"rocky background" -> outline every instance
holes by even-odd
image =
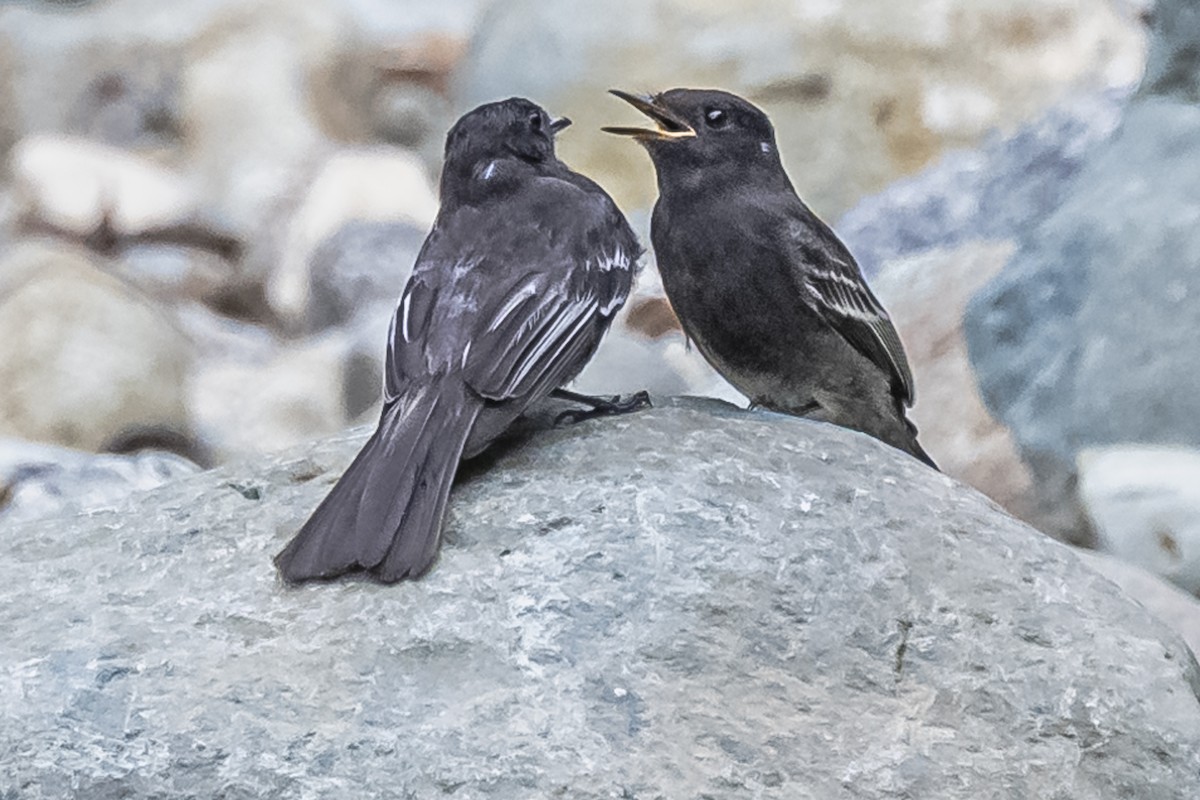
[[[5,583],[22,596],[18,575],[77,535],[94,545],[144,507],[172,519],[191,491],[257,501],[254,470],[279,471],[277,453],[373,421],[387,320],[438,204],[435,189],[444,130],[476,103],[522,93],[577,123],[559,140],[562,157],[609,188],[646,239],[654,173],[638,147],[597,130],[636,116],[605,89],[655,90],[680,85],[722,86],[752,98],[773,116],[785,162],[802,196],[847,240],[897,324],[914,366],[922,442],[945,471],[1051,537],[1092,549],[1085,558],[1198,648],[1200,630],[1200,373],[1192,302],[1200,293],[1200,9],[1193,0],[757,0],[734,4],[691,0],[124,0],[0,3],[0,546],[25,555]],[[683,341],[649,256],[638,289],[578,389],[741,399]],[[1009,782],[1019,796],[1081,796],[1110,778],[1088,769],[1078,783]],[[1054,568],[1068,604],[1098,609],[1091,571]],[[882,797],[899,785],[928,796],[924,761],[896,773],[846,766],[877,777]],[[1031,706],[1026,726],[1040,735],[1098,736]],[[769,463],[781,487],[824,480],[781,455]],[[315,483],[279,514],[278,537],[319,499]],[[841,522],[847,531],[900,525],[874,506]],[[854,469],[839,478],[885,498],[895,491]],[[1000,513],[955,530],[1010,530]],[[611,714],[640,715],[638,701],[613,694]],[[824,428],[798,424],[786,435],[823,442]],[[1013,617],[1035,642],[1066,639]],[[759,792],[779,786],[769,770],[744,779]],[[1081,656],[1104,619],[1070,639]],[[220,505],[211,525],[238,528],[237,515]],[[64,661],[108,658],[103,642]],[[981,557],[994,570],[1020,570],[995,553]],[[1013,546],[1043,552],[1027,527]],[[31,661],[6,663],[18,688]],[[256,570],[276,541],[254,541]],[[870,611],[892,638],[887,604]],[[738,748],[718,738],[707,744],[738,760]],[[1108,642],[1105,657],[1116,663],[1128,643]],[[131,522],[122,553],[146,533]],[[248,599],[245,621],[271,614]],[[1124,631],[1143,624],[1114,609]],[[247,641],[272,638],[252,621]],[[1164,760],[1154,742],[1139,747]]]
[[[90,506],[150,481],[311,440],[372,419],[377,401],[383,336],[397,295],[437,207],[435,188],[443,133],[457,115],[482,101],[527,94],[578,123],[561,140],[562,156],[609,188],[644,234],[654,193],[652,169],[638,147],[596,129],[632,114],[603,90],[719,84],[751,97],[776,120],[784,159],[804,197],[848,240],[897,322],[916,369],[922,441],[944,468],[1056,538],[1120,553],[1194,591],[1200,588],[1200,534],[1192,447],[1200,443],[1188,300],[1200,261],[1196,216],[1197,23],[1190,3],[1119,0],[925,0],[900,7],[878,0],[703,2],[476,0],[251,0],[8,3],[0,8],[0,435],[0,522]],[[613,334],[580,382],[580,389],[739,397],[685,346],[649,258],[640,286]],[[140,454],[89,462],[81,453]],[[83,451],[36,450],[35,442]]]

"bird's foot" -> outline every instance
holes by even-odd
[[[598,417],[629,413],[653,406],[647,391],[639,391],[625,398],[618,395],[605,398],[586,395],[558,388],[550,395],[556,398],[589,406],[588,409],[573,409],[560,413],[555,419],[555,426],[574,424]]]

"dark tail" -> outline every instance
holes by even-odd
[[[360,453],[287,547],[274,560],[285,580],[292,583],[331,578],[355,570],[369,570],[385,583],[420,575],[432,564],[437,552],[448,495],[466,440],[482,405],[460,381],[449,379],[443,382],[414,389],[384,410],[378,427]]]
[[[908,419],[904,412],[903,407],[899,407],[898,410],[907,430],[909,434],[905,443],[899,445],[899,448],[907,452],[923,462],[935,470],[940,471],[940,469],[934,461],[922,447],[919,443],[917,437],[918,432],[916,426],[912,421]]]

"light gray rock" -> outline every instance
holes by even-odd
[[[1196,6],[1179,0],[1164,0],[1156,9],[1154,57],[1148,79],[1128,107],[1118,132],[1089,156],[1062,204],[1026,237],[1005,270],[974,297],[967,310],[964,328],[985,403],[1013,432],[1046,503],[1059,511],[1043,523],[1045,529],[1074,540],[1087,539],[1082,521],[1070,504],[1076,479],[1076,458],[1081,448],[1126,442],[1200,445],[1200,373],[1195,368],[1193,333],[1200,325],[1200,161],[1200,104],[1184,99],[1200,77],[1195,51]]]
[[[364,318],[385,318],[375,343],[381,358],[389,321],[429,229],[409,222],[376,222],[359,220],[346,224],[318,245],[311,254],[307,267],[310,285],[304,325],[311,333],[339,325],[352,324]]]
[[[86,251],[41,242],[25,242],[0,258],[0,434],[90,450],[101,449],[114,440],[151,428],[188,435],[190,424],[183,383],[194,355],[186,339],[162,310],[130,286],[103,271]]]
[[[314,269],[323,273],[325,300],[329,300],[329,282],[368,274],[364,267],[355,268],[343,262],[330,264],[327,253],[324,263],[317,263],[316,248],[350,224],[375,222],[409,226],[420,230],[421,242],[436,216],[439,202],[418,156],[404,149],[391,147],[341,150],[321,161],[308,185],[297,194],[298,202],[281,214],[279,263],[274,267],[265,291],[272,308],[282,321],[301,330],[327,324],[339,316],[336,308],[310,308]],[[390,241],[378,241],[370,263],[377,266],[393,257],[397,259],[369,283],[382,291],[377,300],[394,304],[412,267],[416,252],[406,244],[396,248]],[[342,292],[357,293],[364,291],[363,280],[354,280],[355,287]],[[398,282],[391,282],[398,275],[404,275]],[[343,274],[330,274],[330,268]]]
[[[1121,587],[1128,595],[1144,605],[1147,609],[1179,634],[1194,653],[1200,652],[1200,600],[1154,573],[1114,556],[1087,550],[1080,549],[1075,551],[1084,563]]]
[[[1166,578],[1192,594],[1200,594],[1200,450],[1178,447],[1155,447],[1124,444],[1084,450],[1080,453],[1078,468],[1078,490],[1080,501],[1095,533],[1096,549],[1112,554]]]
[[[279,584],[270,561],[351,458],[363,433],[331,439],[286,455],[187,478],[131,499],[124,510],[8,530],[0,574],[0,792],[30,800],[64,797],[190,797],[723,798],[1193,798],[1200,794],[1200,672],[1180,640],[1059,544],[1008,517],[979,495],[872,440],[840,428],[710,403],[679,404],[520,438],[464,472],[452,499],[443,557],[424,581],[389,587],[353,581],[288,590]]]
[[[148,451],[128,455],[96,454],[13,439],[0,438],[0,525],[7,529],[19,522],[115,507],[131,493],[157,487],[170,480],[195,473],[200,469],[196,464],[183,457],[168,452]]]
[[[94,234],[104,226],[115,236],[135,236],[152,230],[181,225],[199,215],[199,202],[189,180],[175,170],[164,167],[149,159],[121,149],[74,136],[40,135],[25,138],[13,148],[11,163],[20,214],[30,222],[81,238]]]

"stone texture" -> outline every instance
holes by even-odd
[[[520,437],[464,474],[452,499],[443,557],[426,580],[393,587],[350,581],[291,590],[279,585],[270,560],[352,456],[363,434],[338,437],[286,455],[187,478],[131,499],[124,510],[18,527],[5,532],[8,556],[0,562],[0,785],[28,800],[64,797],[321,797],[359,795],[490,797],[939,798],[1194,798],[1200,791],[1200,672],[1182,641],[1059,544],[1012,520],[976,493],[863,436],[817,423],[709,404],[661,405],[641,414]]]
[[[618,0],[599,7],[583,0],[546,4],[531,0],[499,0],[484,14],[459,77],[459,109],[515,93],[535,97],[554,113],[570,116],[584,131],[634,118],[637,112],[601,96],[606,89],[658,90],[678,86],[720,86],[762,103],[777,124],[782,153],[804,195],[818,212],[832,217],[902,175],[911,174],[948,149],[975,145],[993,127],[1010,128],[1053,103],[1068,86],[1100,88],[1133,84],[1140,74],[1144,41],[1140,25],[1103,0],[927,0],[898,5],[887,0],[832,0],[816,3],[763,0],[733,4],[696,0]],[[569,161],[611,189],[624,206],[647,207],[656,193],[650,164],[626,140],[567,134],[560,148]]]
[[[1079,549],[1075,552],[1084,563],[1118,585],[1127,594],[1139,602],[1159,619],[1180,635],[1194,653],[1200,653],[1200,600],[1168,582],[1154,573],[1116,557],[1093,551]]]
[[[979,395],[962,330],[962,315],[970,296],[1002,269],[1013,249],[1009,242],[967,242],[956,247],[890,261],[871,283],[875,291],[889,312],[905,345],[915,380],[917,401],[910,415],[920,431],[920,441],[944,472],[979,489],[1020,518],[1035,518],[1031,505],[1031,478],[1020,458],[1010,433],[988,413]]]
[[[1168,579],[1193,594],[1200,594],[1200,450],[1178,447],[1153,447],[1126,444],[1084,450],[1080,453],[1078,469],[1078,492],[1081,504],[1095,534],[1096,549],[1110,553]]]
[[[1087,540],[1085,525],[1072,505],[1078,451],[1088,447],[1125,443],[1200,445],[1200,374],[1195,370],[1191,332],[1200,326],[1200,306],[1190,300],[1200,294],[1200,104],[1186,100],[1188,81],[1200,82],[1200,67],[1195,61],[1194,4],[1164,0],[1155,11],[1156,50],[1165,66],[1153,67],[1115,135],[1093,151],[1068,191],[1068,198],[1022,239],[1018,251],[1004,271],[973,298],[963,326],[986,404],[1013,432],[1047,505],[1058,504],[1059,516],[1042,523],[1047,530],[1074,540]]]
[[[140,430],[157,429],[186,434],[190,429],[183,388],[192,353],[185,339],[162,312],[133,289],[99,269],[87,256],[70,248],[28,242],[0,259],[0,434],[93,450]]]
[[[115,508],[132,493],[157,487],[168,481],[198,472],[200,467],[187,459],[169,452],[147,451],[129,455],[100,455],[13,439],[0,438],[0,526],[8,528],[18,523],[42,518]]]

